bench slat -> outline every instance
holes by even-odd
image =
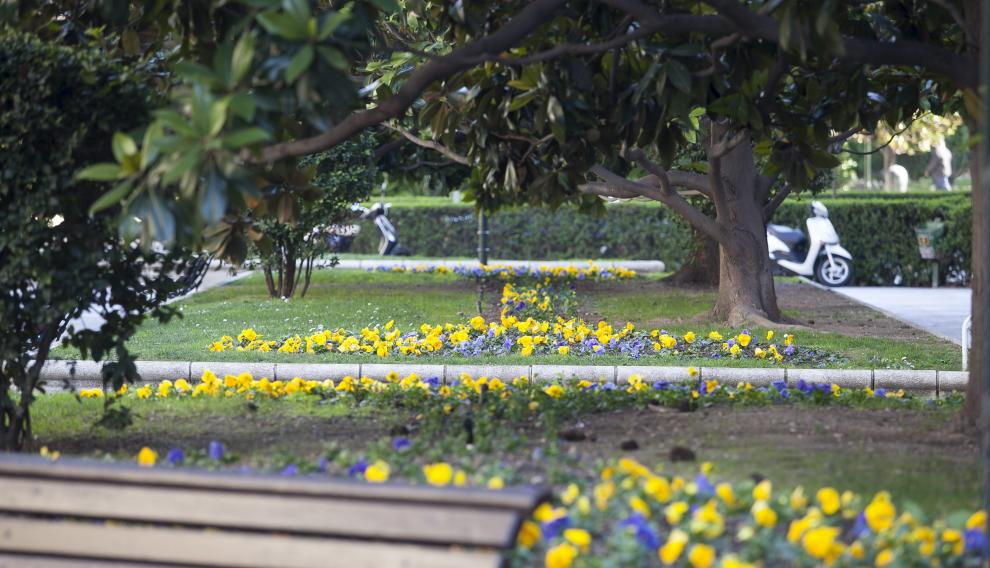
[[[157,468],[140,469],[124,464],[89,462],[82,460],[60,460],[53,462],[30,456],[0,454],[0,477],[15,476],[34,478],[81,480],[138,485],[145,487],[156,485],[189,488],[207,488],[212,490],[256,492],[289,495],[306,495],[368,500],[403,501],[418,503],[436,502],[458,507],[510,509],[526,513],[550,496],[547,491],[525,488],[511,488],[495,491],[481,489],[441,488],[395,484],[376,485],[353,481],[295,478],[265,475],[233,475],[228,472],[210,472],[180,469],[174,470]]]
[[[302,533],[315,535],[431,543],[450,543],[471,546],[499,547],[514,540],[518,515],[511,510],[454,508],[443,504],[422,505],[399,502],[369,501],[321,497],[218,492],[209,490],[160,487],[117,486],[107,483],[77,482],[43,479],[8,478],[3,480],[0,495],[0,511],[103,519],[133,522],[206,526],[224,529]]]
[[[95,566],[97,561],[115,561],[134,562],[140,565],[157,565],[214,566],[220,568],[324,568],[328,566],[355,568],[453,568],[499,567],[500,557],[495,550],[455,550],[434,547],[274,535],[233,533],[160,527],[120,526],[92,523],[0,517],[0,551],[84,560]]]

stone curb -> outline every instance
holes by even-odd
[[[414,373],[422,377],[437,377],[446,384],[458,379],[462,375],[496,377],[506,380],[521,377],[544,382],[556,380],[572,381],[584,379],[615,384],[627,384],[630,376],[637,374],[647,382],[686,382],[699,379],[714,380],[729,384],[748,382],[756,386],[769,386],[779,380],[793,387],[800,380],[810,383],[832,383],[851,388],[883,388],[889,391],[902,389],[916,394],[935,397],[965,391],[969,376],[967,372],[931,370],[764,368],[699,367],[695,378],[690,376],[688,367],[646,366],[538,365],[465,365],[352,363],[338,364],[234,362],[192,362],[140,361],[136,363],[143,384],[181,378],[199,378],[207,368],[219,376],[249,372],[254,376],[286,381],[293,378],[338,380],[346,376],[365,377],[382,380],[393,371],[401,377]],[[58,390],[68,384],[75,388],[101,387],[101,364],[90,361],[53,360],[45,363],[41,374],[51,390]]]

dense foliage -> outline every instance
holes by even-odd
[[[99,360],[113,351],[118,362],[105,368],[105,379],[118,386],[135,374],[123,343],[148,310],[163,320],[172,314],[160,304],[180,286],[166,275],[184,269],[181,251],[162,253],[120,241],[114,217],[107,212],[90,216],[89,210],[107,188],[102,184],[78,181],[73,177],[83,165],[109,157],[113,132],[138,125],[147,118],[150,101],[146,76],[105,60],[97,51],[45,44],[26,35],[0,30],[0,301],[0,360],[0,425],[3,429],[0,448],[17,448],[30,432],[28,409],[40,370],[53,344],[68,332],[62,341],[80,349],[83,355]],[[66,326],[72,318],[96,308],[106,320],[99,331],[76,331]],[[16,404],[9,394],[12,385],[24,393]],[[126,152],[126,145],[116,136],[113,146],[115,152]]]
[[[254,248],[260,257],[270,295],[274,297],[292,298],[301,280],[303,285],[299,295],[304,297],[309,285],[316,257],[329,251],[324,236],[329,225],[341,223],[349,218],[351,204],[367,198],[377,179],[377,169],[373,161],[376,139],[371,133],[366,133],[357,138],[325,151],[306,157],[300,161],[300,167],[308,172],[309,183],[316,195],[297,201],[291,200],[279,206],[275,212],[260,207],[254,227],[264,236],[254,242]],[[292,192],[282,192],[283,198]],[[272,188],[272,194],[280,190]]]
[[[969,194],[894,194],[881,196],[866,193],[844,195],[824,200],[843,244],[855,257],[857,283],[887,285],[897,282],[907,286],[929,284],[931,265],[920,259],[913,228],[941,215],[947,224],[941,247],[940,274],[965,281],[969,276],[971,206]],[[608,206],[602,216],[584,214],[572,207],[561,207],[555,211],[526,209],[507,209],[489,216],[491,258],[504,259],[601,258],[660,259],[671,269],[677,269],[685,260],[692,234],[686,224],[665,208],[646,203],[625,203]],[[444,206],[393,206],[390,215],[403,243],[413,254],[433,257],[456,256],[474,257],[477,249],[477,222],[472,209],[463,205],[452,204]],[[784,202],[771,221],[800,228],[806,232],[808,198]],[[353,252],[375,253],[376,242],[364,230],[354,244]]]

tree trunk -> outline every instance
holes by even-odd
[[[708,147],[709,159],[709,177],[714,190],[713,194],[716,211],[716,223],[721,230],[719,292],[713,316],[733,326],[755,325],[768,326],[782,319],[777,303],[767,241],[763,210],[766,200],[766,192],[755,163],[750,141],[747,137],[721,157],[712,155],[712,149]],[[726,126],[713,124],[713,140],[723,139],[727,130]]]
[[[281,261],[282,266],[284,270],[284,278],[280,292],[280,298],[292,298],[296,281],[296,265],[295,248],[288,242],[283,250],[283,255]]]
[[[970,169],[972,180],[972,234],[971,281],[972,347],[969,360],[969,379],[967,385],[963,418],[971,425],[979,424],[983,403],[985,378],[990,369],[990,361],[987,356],[990,351],[990,346],[984,346],[988,341],[987,333],[990,321],[987,309],[990,302],[990,267],[983,262],[990,244],[990,196],[983,184],[983,148],[973,147],[970,151]],[[972,132],[981,132],[976,121],[966,121]]]
[[[894,178],[890,171],[891,166],[896,165],[896,153],[889,145],[882,148],[881,153],[883,160],[885,190],[889,192],[897,190]]]
[[[695,285],[709,287],[719,286],[720,266],[720,260],[719,245],[717,241],[692,227],[692,246],[688,259],[667,281],[675,285]]]
[[[278,291],[276,288],[274,278],[271,267],[266,265],[264,268],[264,272],[267,289],[270,297],[274,298],[278,297]]]

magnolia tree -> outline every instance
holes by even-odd
[[[228,222],[213,241],[218,252],[237,257],[245,251],[245,197],[259,197],[259,188],[277,186],[293,192],[298,185],[282,183],[297,168],[286,160],[328,149],[378,123],[403,118],[415,103],[420,137],[454,149],[461,126],[472,124],[463,155],[471,161],[473,197],[487,210],[503,202],[558,204],[570,199],[587,208],[598,207],[592,195],[578,196],[581,190],[657,198],[720,244],[722,278],[718,314],[731,321],[771,321],[779,317],[768,269],[761,220],[789,193],[802,189],[817,169],[834,166],[832,151],[856,133],[903,122],[920,110],[941,114],[958,110],[974,130],[980,117],[976,61],[980,48],[980,1],[956,0],[922,3],[839,3],[805,0],[753,1],[561,0],[445,3],[409,0],[400,14],[395,0],[313,3],[302,0],[207,1],[187,3],[91,2],[23,2],[5,15],[54,38],[100,25],[99,39],[137,57],[165,57],[176,74],[171,90],[173,104],[157,113],[140,143],[90,174],[116,182],[105,203],[124,203],[121,221],[140,217],[159,239],[199,238],[197,231],[181,232],[177,225]],[[979,258],[989,237],[986,196],[974,191],[974,257]],[[683,169],[674,160],[680,147],[701,142],[708,162]],[[683,198],[678,188],[696,191],[714,204],[715,216],[706,215]],[[373,63],[392,62],[364,92],[360,74]],[[974,266],[974,291],[982,299],[987,266]],[[978,309],[974,322],[978,345],[989,322]],[[974,183],[979,187],[980,159],[973,159]],[[425,26],[426,35],[408,34],[415,24]],[[976,353],[976,373],[988,368]]]

